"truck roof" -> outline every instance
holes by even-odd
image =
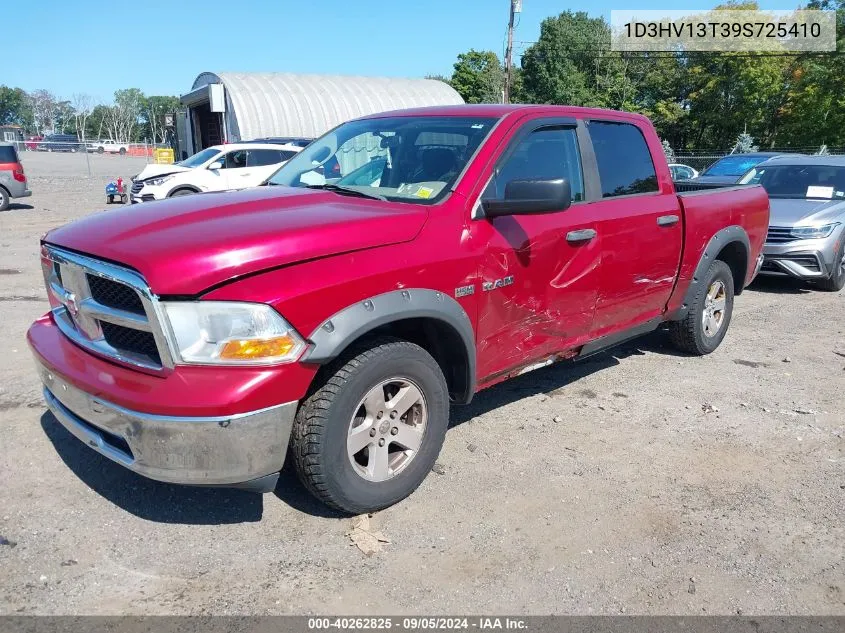
[[[390,111],[365,116],[360,119],[370,119],[400,116],[422,116],[487,117],[500,118],[514,113],[529,112],[540,112],[552,115],[562,116],[597,117],[625,118],[630,120],[649,121],[646,117],[640,114],[606,109],[561,105],[535,104],[460,104],[462,105],[432,106]]]

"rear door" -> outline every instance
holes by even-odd
[[[599,293],[593,330],[594,336],[602,336],[640,323],[661,315],[673,289],[681,254],[683,239],[683,226],[679,204],[669,178],[663,178],[659,182],[648,144],[641,128],[631,122],[604,120],[591,120],[586,124],[601,188],[601,198],[592,204],[602,245],[602,260],[599,281]]]
[[[297,153],[293,151],[281,149],[249,149],[247,155],[247,169],[242,177],[245,182],[242,186],[250,187],[259,185],[272,175],[283,164]]]
[[[548,179],[567,178],[570,182],[574,202],[569,209],[554,213],[474,219],[471,223],[469,241],[483,245],[479,274],[480,280],[479,315],[477,329],[478,351],[478,374],[482,381],[575,345],[589,335],[596,301],[601,250],[590,206],[585,200],[585,187],[580,148],[580,136],[575,119],[534,119],[521,126],[497,158],[491,179],[480,199],[502,198],[508,181],[520,179]]]

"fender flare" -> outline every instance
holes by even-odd
[[[704,275],[723,248],[731,243],[737,242],[743,245],[748,256],[751,252],[750,241],[744,227],[733,225],[720,230],[711,238],[702,255],[697,265],[681,306],[673,316],[671,320],[680,320],[687,316],[692,300],[699,288]],[[743,277],[743,284],[747,273],[747,261],[746,270]],[[743,288],[739,288],[735,293],[739,294]]]
[[[376,328],[397,321],[413,318],[429,318],[441,321],[452,327],[458,334],[463,342],[467,359],[467,371],[468,399],[474,394],[476,379],[476,352],[474,331],[469,317],[463,308],[456,300],[442,292],[428,289],[409,288],[384,293],[358,302],[340,310],[321,323],[308,337],[311,345],[301,361],[309,363],[325,364],[335,359],[354,341]]]

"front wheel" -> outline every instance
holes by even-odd
[[[440,367],[428,352],[415,344],[391,338],[384,338],[358,348],[337,361],[327,369],[317,387],[304,401],[297,414],[291,440],[291,452],[299,477],[308,490],[327,505],[354,514],[376,511],[396,503],[413,493],[431,470],[443,444],[449,418],[449,399],[447,385]]]
[[[670,338],[674,345],[682,351],[696,355],[705,355],[715,351],[725,337],[731,320],[734,298],[734,287],[732,271],[726,263],[720,260],[715,260],[703,277],[702,282],[691,302],[687,314],[682,320],[670,323]]]
[[[121,147],[119,151],[120,156],[121,155],[125,155],[126,153],[126,148]]]

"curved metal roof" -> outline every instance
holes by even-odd
[[[230,130],[244,140],[263,137],[316,137],[342,122],[365,115],[392,110],[434,105],[451,105],[464,103],[459,94],[446,83],[437,80],[319,75],[284,73],[206,73],[199,74],[193,85],[194,90],[208,84],[223,83],[226,94],[226,109],[233,113],[237,130]]]

